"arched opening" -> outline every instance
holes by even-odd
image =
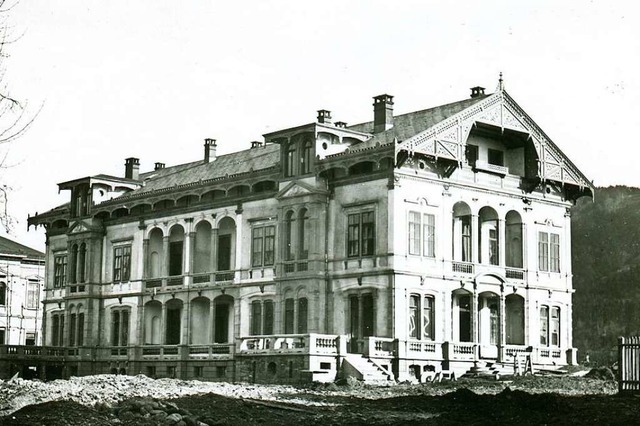
[[[86,251],[87,251],[85,243],[81,243],[78,252],[78,280],[79,283],[86,283]]]
[[[233,297],[226,295],[215,297],[214,302],[214,343],[228,343],[232,340],[234,301]]]
[[[226,192],[223,190],[216,189],[218,190],[213,190],[206,193],[202,195],[200,200],[201,202],[210,204],[214,202],[224,198],[226,196]]]
[[[252,190],[255,193],[268,192],[277,190],[277,183],[274,181],[261,181],[253,185]]]
[[[284,231],[285,255],[285,261],[294,260],[293,241],[293,233],[294,211],[288,211],[285,215]]]
[[[505,248],[506,254],[506,267],[523,268],[523,226],[521,217],[519,213],[515,211],[509,211],[506,216],[506,244]]]
[[[452,337],[454,341],[463,342],[472,342],[473,337],[472,330],[472,294],[466,290],[460,289],[453,291],[452,298],[453,328],[452,326],[453,335]]]
[[[111,218],[114,219],[121,218],[125,217],[129,215],[129,211],[127,208],[123,207],[122,207],[114,210],[111,214]]]
[[[77,271],[78,249],[78,245],[74,244],[71,249],[71,254],[69,264],[69,283],[77,283]]]
[[[162,312],[162,304],[158,301],[149,301],[144,306],[144,343],[149,344],[158,345],[162,343],[161,332],[160,328]]]
[[[473,262],[472,255],[472,242],[471,215],[471,209],[465,202],[459,202],[454,205],[453,210],[453,259],[457,261],[468,262]]]
[[[495,265],[499,265],[499,230],[498,217],[497,213],[493,208],[484,206],[479,212],[479,233],[479,244],[480,262],[486,264]]]
[[[365,162],[360,162],[353,165],[349,168],[348,172],[349,176],[353,176],[367,174],[374,172],[375,170],[376,163],[367,161]]]
[[[208,221],[200,221],[195,228],[195,235],[193,259],[194,259],[193,272],[197,274],[200,273],[212,272],[211,250],[212,248],[211,240],[212,236],[212,228]]]
[[[154,228],[149,235],[149,254],[148,265],[149,269],[147,275],[150,278],[160,278],[163,274],[162,267],[164,255],[163,250],[163,231],[159,228]]]
[[[163,200],[159,201],[153,205],[153,210],[155,211],[159,211],[168,209],[173,208],[175,204],[173,200]]]
[[[232,217],[225,217],[219,221],[218,236],[217,259],[217,269],[220,271],[227,271],[233,269],[235,262],[235,247],[236,225]]]
[[[176,207],[188,207],[198,203],[199,201],[199,197],[195,195],[187,195],[180,198],[176,201]]]
[[[298,251],[299,259],[308,259],[310,240],[311,233],[310,230],[310,224],[308,212],[306,208],[304,208],[299,211],[298,218]]]
[[[239,197],[248,195],[250,191],[250,187],[247,185],[239,185],[231,188],[227,191],[227,195],[230,197]]]
[[[481,357],[486,358],[497,358],[498,352],[496,346],[500,344],[499,325],[499,299],[498,295],[492,292],[484,292],[479,294],[478,299],[478,336],[481,347]]]
[[[177,276],[182,275],[183,271],[184,240],[184,228],[180,225],[174,225],[171,229],[169,235],[169,256],[168,260],[169,272],[168,270],[170,276]]]
[[[191,309],[190,328],[191,332],[190,341],[191,344],[202,345],[210,343],[210,330],[209,328],[211,323],[210,318],[210,300],[205,297],[197,297],[191,301]]]
[[[307,138],[302,143],[300,161],[300,174],[307,174],[311,172],[311,168],[313,159],[313,145],[311,139]]]
[[[347,169],[340,167],[333,167],[328,169],[321,172],[320,175],[321,177],[325,178],[330,181],[337,179],[339,179],[347,176]]]
[[[505,299],[505,320],[506,344],[519,345],[525,345],[525,337],[524,302],[524,298],[516,294],[510,294]]]
[[[141,215],[149,212],[152,210],[152,206],[149,204],[138,204],[140,205],[136,205],[131,208],[130,213],[132,215]]]
[[[382,159],[378,162],[378,166],[380,170],[389,170],[393,168],[394,166],[394,161],[393,157],[386,157]]]
[[[181,343],[182,319],[182,314],[183,302],[178,299],[171,299],[166,304],[165,336],[165,341],[167,345],[177,345]]]

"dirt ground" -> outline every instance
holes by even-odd
[[[78,395],[71,398],[82,403],[68,400],[62,395],[54,401],[28,405],[1,418],[0,425],[165,425],[280,425],[454,425],[515,424],[519,425],[562,424],[617,424],[621,425],[640,424],[640,398],[632,396],[617,396],[615,381],[580,377],[530,376],[501,381],[477,378],[464,379],[454,382],[381,386],[364,386],[352,382],[341,386],[333,384],[299,387],[245,385],[209,384],[201,388],[208,393],[199,393],[199,388],[187,382],[153,381],[149,379],[122,379],[117,391],[93,402],[87,395],[91,395],[92,388],[104,389],[110,376],[100,376],[86,382],[77,380]],[[194,391],[178,397],[164,398],[149,397],[156,382],[158,387],[166,390],[172,386],[181,389],[187,386]],[[1,383],[0,397],[16,398],[20,395],[15,384]],[[33,386],[28,393],[34,394]]]

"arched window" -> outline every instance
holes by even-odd
[[[82,283],[86,283],[86,244],[82,243],[79,248],[78,257],[78,282]]]
[[[454,234],[453,245],[453,259],[464,262],[472,262],[472,240],[471,217],[471,211],[468,205],[462,202],[454,204],[453,213],[453,230]]]
[[[506,216],[506,227],[505,232],[506,242],[506,267],[523,268],[523,227],[521,217],[519,213],[515,211],[509,211]]]
[[[311,140],[306,140],[303,144],[302,150],[300,170],[300,174],[305,174],[310,173],[311,169],[311,164],[313,156],[312,155],[313,149]]]
[[[296,148],[294,143],[290,143],[287,148],[285,155],[285,177],[290,177],[296,175]]]
[[[6,305],[6,293],[7,287],[5,282],[0,282],[0,305]]]
[[[193,265],[193,273],[199,273],[212,272],[211,249],[212,247],[211,242],[212,234],[211,225],[206,221],[202,221],[195,226],[195,251],[192,256],[194,260]]]
[[[112,346],[127,346],[129,343],[129,319],[130,317],[129,308],[122,308],[118,307],[111,310],[111,342]]]
[[[162,265],[164,262],[160,259],[163,259],[163,234],[162,230],[158,228],[154,228],[149,235],[149,253],[147,277],[152,278],[160,278],[163,274]]]
[[[78,248],[78,244],[74,244],[71,249],[71,265],[69,265],[70,274],[69,275],[69,282],[73,284],[77,283],[77,274],[76,276],[77,270]]]
[[[172,226],[169,236],[169,276],[175,276],[182,275],[183,271],[184,236],[184,230],[181,225]]]
[[[293,215],[293,211],[288,211],[285,216],[285,239],[284,237],[285,243],[285,260],[294,260],[293,241],[293,224],[294,220]]]
[[[298,299],[298,310],[297,333],[299,334],[306,334],[308,329],[308,299],[305,297]]]
[[[309,242],[311,235],[309,231],[309,219],[306,207],[299,211],[298,230],[298,245],[299,259],[307,259],[309,252]]]
[[[498,216],[495,210],[490,207],[483,207],[479,213],[479,245],[481,262],[492,265],[499,265],[499,231]]]

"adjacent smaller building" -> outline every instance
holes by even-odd
[[[42,307],[40,302],[44,287],[44,275],[45,255],[41,252],[0,236],[0,345],[24,345],[29,346],[41,344]]]

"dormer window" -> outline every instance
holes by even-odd
[[[478,159],[478,146],[476,145],[468,145],[467,144],[465,153],[466,155],[467,164],[472,167],[475,167],[476,163]]]

